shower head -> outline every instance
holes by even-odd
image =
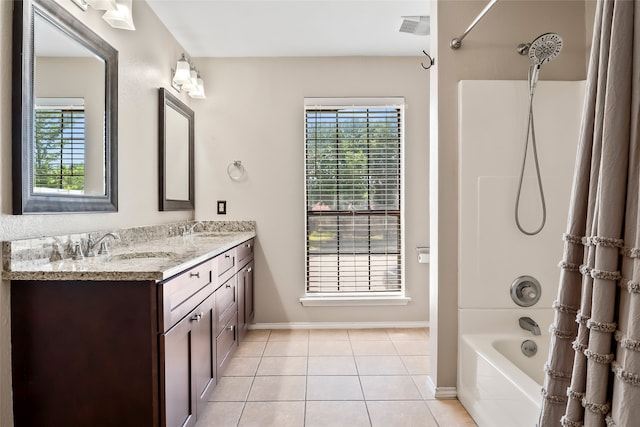
[[[532,64],[533,65],[538,67],[545,63],[549,62],[554,59],[559,55],[563,45],[562,39],[558,34],[552,33],[545,33],[536,38],[530,45],[528,49],[528,56]]]

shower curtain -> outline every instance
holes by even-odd
[[[551,347],[547,364],[539,427],[570,426],[594,426],[621,427],[640,426],[640,218],[639,214],[640,124],[640,0],[598,0],[582,124],[567,227],[564,237],[564,248],[554,322],[551,327]]]

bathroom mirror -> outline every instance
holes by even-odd
[[[14,2],[13,61],[13,214],[42,213],[107,212],[117,211],[117,88],[118,52],[110,45],[53,0],[23,0]]]
[[[159,198],[160,202],[159,207],[160,211],[175,210],[194,210],[194,112],[176,97],[163,88],[159,88],[159,97]]]

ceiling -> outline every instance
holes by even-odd
[[[429,1],[375,0],[146,0],[152,9],[190,56],[197,57],[270,57],[293,56],[416,56],[429,49],[429,37],[398,32],[405,16],[429,15]],[[135,1],[133,15],[135,21]]]

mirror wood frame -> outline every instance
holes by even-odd
[[[189,107],[164,88],[159,88],[159,211],[193,210],[195,207],[195,190],[194,167],[194,134],[195,130],[194,113]],[[167,181],[168,169],[171,165],[171,159],[167,158],[167,110],[171,109],[183,116],[188,120],[188,128],[189,132],[188,139],[188,200],[183,200],[167,199]]]
[[[118,51],[57,3],[50,0],[18,0],[14,2],[13,23],[13,51],[12,144],[13,214],[93,212],[117,212],[117,177]],[[34,112],[34,19],[36,13],[70,38],[85,47],[105,62],[105,127],[104,131],[105,191],[105,195],[70,195],[33,193]]]

